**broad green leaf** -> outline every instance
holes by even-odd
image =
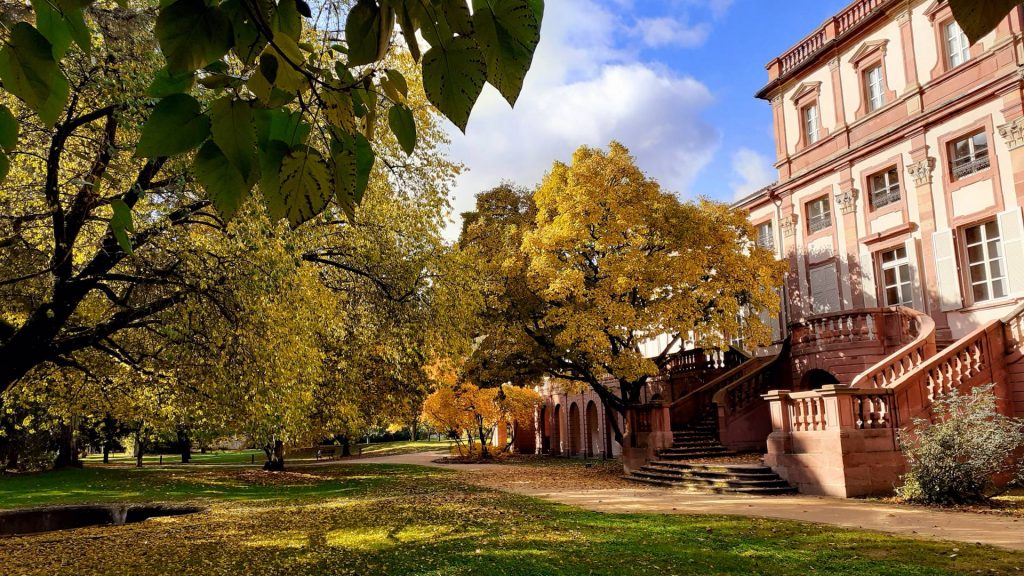
[[[543,12],[543,2],[539,0],[473,0],[474,11],[473,18],[476,28],[476,39],[482,50],[487,66],[487,79],[513,107],[518,98],[526,75],[531,66],[533,58],[540,36],[541,21],[536,16],[537,6]]]
[[[417,27],[416,23],[409,9],[410,2],[402,0],[389,0],[396,14],[396,19],[402,32],[407,47],[415,62],[420,62],[421,54],[416,33]]]
[[[0,182],[6,179],[10,169],[10,162],[7,154],[0,150]]]
[[[305,76],[295,67],[303,65],[304,59],[303,53],[295,42],[288,36],[280,35],[275,38],[274,45],[268,45],[260,57],[260,66],[258,72],[251,77],[247,86],[266,104],[271,107],[278,107],[281,103],[272,102],[273,88],[294,96],[297,92],[308,90],[309,84]],[[276,65],[271,62],[276,60]]]
[[[39,32],[50,42],[54,58],[59,61],[66,53],[72,41],[70,28],[59,10],[47,0],[32,0],[31,3],[36,15],[36,26]]]
[[[309,147],[302,147],[288,153],[282,161],[280,175],[280,191],[287,217],[292,227],[296,227],[318,215],[325,209],[332,195],[331,178],[329,168],[319,152]]]
[[[161,9],[156,21],[155,30],[156,36],[170,72],[176,74],[198,70],[218,60],[226,54],[234,42],[231,25],[225,12],[219,6],[209,6],[202,0],[177,0],[165,8]]]
[[[382,10],[374,0],[358,0],[357,4],[350,10],[346,20],[345,36],[348,47],[348,66],[356,66],[369,64],[375,62],[381,58],[387,47],[393,25],[393,18],[394,12],[388,7]]]
[[[406,9],[425,40],[433,47],[446,46],[454,37],[455,32],[449,24],[443,10],[431,0],[414,0],[405,3]]]
[[[472,18],[466,0],[441,0],[440,2],[444,17],[452,31],[460,35],[467,36],[473,34],[474,28]]]
[[[292,111],[285,109],[256,109],[254,115],[258,143],[261,148],[266,146],[271,142],[276,141],[284,143],[289,148],[295,148],[304,143],[311,129],[310,125],[302,121],[302,111]]]
[[[404,98],[408,96],[408,82],[402,73],[393,69],[389,69],[385,71],[387,80],[402,96]]]
[[[52,45],[35,28],[24,22],[19,22],[12,27],[7,44],[0,51],[0,81],[5,89],[25,102],[32,110],[36,112],[47,126],[53,126],[66,105],[69,93],[69,87],[53,56]]]
[[[972,45],[977,42],[986,35],[995,29],[1014,7],[1020,4],[1020,0],[948,0],[955,19]]]
[[[328,122],[333,126],[347,131],[351,131],[355,129],[355,120],[353,99],[350,92],[345,91],[335,84],[333,87],[322,87],[319,93],[322,102],[323,110]]]
[[[249,13],[242,4],[242,0],[228,0],[220,5],[231,24],[234,42],[232,49],[237,56],[247,65],[253,64],[266,47],[267,42],[251,19]]]
[[[355,204],[360,204],[368,187],[369,181],[376,157],[372,146],[369,141],[361,134],[356,134],[354,138],[356,161],[357,159],[357,175],[355,195]]]
[[[251,105],[246,102],[228,97],[224,97],[214,102],[209,113],[211,121],[212,139],[223,154],[237,170],[244,180],[248,180],[253,172],[255,164],[256,138]]]
[[[210,134],[211,119],[201,112],[199,102],[188,94],[174,94],[160,101],[143,127],[141,136],[136,148],[136,156],[150,158],[165,156],[172,156],[190,151],[200,145]]]
[[[481,92],[486,79],[487,67],[475,42],[468,38],[459,37],[454,39],[446,47],[434,46],[423,57],[423,83],[427,97],[439,110],[464,132],[472,109]]]
[[[148,95],[155,98],[163,98],[178,93],[188,92],[194,84],[195,76],[192,72],[176,75],[172,75],[165,66],[155,73],[154,78],[147,91]]]
[[[271,21],[271,26],[274,31],[282,33],[288,36],[296,42],[300,40],[302,31],[302,19],[297,7],[295,0],[279,0]],[[277,34],[275,34],[275,42],[277,39]]]
[[[275,223],[285,217],[287,212],[285,208],[284,200],[280,190],[280,175],[282,161],[289,151],[288,147],[284,142],[277,140],[271,140],[259,149],[260,175],[260,189],[264,197],[264,200],[271,218]]]
[[[246,178],[235,168],[222,151],[213,141],[207,141],[195,156],[194,163],[194,173],[196,178],[206,191],[209,198],[220,215],[226,220],[230,220],[247,197],[250,190],[246,183]]]
[[[337,152],[332,155],[332,170],[335,198],[339,206],[345,213],[351,222],[355,217],[355,196],[357,177],[357,166],[355,153]]]
[[[312,11],[308,3],[303,0],[294,0],[297,12],[302,16],[306,18],[312,18]]]
[[[133,254],[133,248],[127,232],[134,231],[133,219],[130,207],[122,199],[116,199],[111,202],[111,207],[113,211],[109,224],[112,232],[120,247],[128,254]]]
[[[335,188],[335,196],[339,204],[350,218],[354,218],[354,207],[360,204],[367,188],[370,176],[375,160],[375,155],[369,142],[362,134],[357,133],[351,134],[335,131],[335,138],[332,142],[332,166]]]
[[[0,148],[9,153],[13,151],[17,144],[19,132],[19,125],[17,120],[7,106],[0,105]]]
[[[416,146],[417,137],[415,121],[411,110],[403,105],[393,105],[389,112],[389,125],[392,131],[395,135],[404,152],[408,155],[412,154]]]

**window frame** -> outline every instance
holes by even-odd
[[[881,293],[879,299],[887,307],[895,306],[914,307],[913,265],[907,245],[903,243],[888,247],[875,253],[875,264],[878,277],[877,286]],[[894,271],[896,282],[891,287],[886,278],[886,272],[890,270]],[[899,302],[893,303],[889,301],[889,289],[897,290]],[[893,261],[886,262],[884,257],[888,254],[895,254]],[[903,253],[901,258],[898,254],[902,249]],[[902,277],[905,268],[905,278]]]
[[[898,166],[894,165],[885,169],[868,174],[867,178],[868,202],[872,212],[878,211],[891,206],[896,205],[902,202],[904,197],[902,178]],[[883,177],[885,181],[884,192],[886,201],[878,204],[877,199],[879,190],[875,190],[875,178],[881,176]],[[894,175],[895,181],[891,180],[890,175]]]
[[[814,198],[806,202],[804,208],[806,222],[806,228],[808,236],[813,236],[824,232],[832,228],[835,223],[833,217],[833,213],[830,194],[826,194]],[[812,216],[811,210],[815,206],[821,204],[824,208],[821,213],[816,217]],[[816,222],[824,219],[823,215],[827,215],[827,224],[818,224]]]
[[[863,43],[849,60],[855,71],[858,79],[860,98],[859,106],[855,113],[855,119],[860,119],[879,112],[898,100],[895,91],[889,89],[886,59],[888,40],[877,40]],[[877,80],[877,103],[872,96],[871,83],[868,76],[877,69],[878,73]]]
[[[929,80],[935,80],[944,75],[964,68],[973,62],[978,60],[985,50],[980,41],[968,47],[969,57],[966,61],[955,67],[951,66],[951,61],[945,35],[946,25],[955,20],[952,14],[952,10],[947,2],[936,1],[924,14],[932,26],[937,57],[935,64],[931,71]]]
[[[884,73],[881,62],[880,62],[868,68],[863,72],[863,84],[866,91],[865,97],[867,105],[867,111],[869,114],[877,111],[886,106]]]
[[[776,248],[774,225],[773,220],[768,220],[755,224],[755,243],[760,247],[774,252]],[[763,229],[767,229],[767,236],[762,233]]]
[[[971,49],[971,45],[959,24],[955,19],[947,19],[940,24],[942,39],[942,54],[946,61],[946,70],[952,70],[969,62],[972,58]],[[959,33],[959,37],[953,38],[949,33],[954,26]],[[958,42],[958,50],[955,55],[951,44],[954,39]],[[959,62],[955,62],[955,57],[964,58]]]
[[[992,167],[992,153],[989,136],[985,129],[972,131],[960,136],[952,138],[946,145],[947,160],[946,165],[951,182],[958,182],[972,177],[988,170]],[[957,156],[956,149],[961,142],[966,142],[969,149],[967,156]],[[984,158],[979,157],[978,146],[975,141],[980,136],[984,136],[985,140],[984,153]],[[968,161],[961,163],[961,167],[968,166],[969,170],[958,173],[957,162],[965,159]]]
[[[985,220],[961,227],[958,231],[958,242],[962,249],[960,261],[962,266],[961,281],[963,285],[964,300],[970,306],[1001,301],[1010,297],[1009,278],[1003,246],[1003,235],[997,218],[989,218]],[[982,259],[978,261],[971,260],[971,247],[979,247],[982,252]],[[979,242],[970,242],[968,237],[970,230],[980,229]],[[976,295],[975,286],[985,286],[987,297],[979,299]],[[991,264],[998,261],[1001,275],[996,277],[991,274]],[[989,245],[992,241],[996,243],[999,254],[994,257],[989,253]],[[979,265],[984,272],[984,278],[977,280],[973,269]],[[989,238],[988,225],[995,225],[997,235]],[[995,296],[994,286],[997,282],[1001,284],[1002,295]]]

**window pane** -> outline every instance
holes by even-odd
[[[898,291],[895,287],[891,288],[886,288],[886,305],[891,306],[898,305],[900,301]]]
[[[980,227],[973,227],[967,229],[965,234],[966,238],[968,244],[974,244],[980,242]]]
[[[984,253],[981,245],[976,245],[968,247],[968,259],[969,263],[977,263],[983,261],[984,257]]]
[[[906,259],[907,257],[906,248],[904,247],[899,247],[901,248],[897,248],[894,252],[897,260],[898,259]]]
[[[987,134],[983,132],[978,134],[973,137],[974,145],[976,150],[983,148],[987,148]]]
[[[986,268],[984,263],[980,263],[978,264],[974,264],[970,266],[970,272],[971,278],[973,282],[981,282],[987,280],[986,273]]]
[[[992,259],[989,264],[990,278],[999,278],[1003,276],[1002,267],[1001,262],[1002,264],[1002,259]]]
[[[884,281],[885,285],[892,285],[896,283],[896,270],[891,268],[884,270]]]
[[[975,302],[979,302],[984,301],[989,299],[987,285],[983,283],[979,284],[973,286],[973,298]]]
[[[999,238],[999,233],[998,224],[995,220],[985,224],[985,230],[987,238]]]
[[[1003,279],[993,281],[992,286],[992,292],[993,298],[1002,298],[1007,295],[1005,289]]]

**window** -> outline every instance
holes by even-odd
[[[808,147],[818,142],[820,138],[819,125],[819,119],[818,108],[816,104],[812,104],[803,108],[804,131]]]
[[[943,26],[943,33],[948,64],[950,69],[957,67],[968,61],[970,57],[969,44],[968,40],[958,24],[955,20],[948,23]]]
[[[808,229],[811,234],[828,228],[832,225],[831,216],[831,210],[828,195],[807,203],[807,209]]]
[[[885,96],[882,70],[882,66],[879,64],[867,70],[864,74],[864,83],[868,104],[868,112],[873,112],[881,108],[885,103]]]
[[[971,287],[974,302],[982,302],[1007,296],[1006,284],[1007,280],[1002,250],[999,226],[995,220],[983,224],[965,229],[965,240]]]
[[[879,265],[883,281],[884,301],[886,306],[912,306],[913,302],[910,264],[906,247],[902,246],[882,253],[879,258]]]
[[[900,201],[901,195],[898,170],[894,167],[885,172],[873,175],[869,178],[870,198],[872,208],[877,209],[896,202]]]
[[[971,175],[989,168],[990,163],[986,133],[984,131],[953,141],[949,146],[950,164],[952,179],[957,180]]]
[[[765,249],[774,250],[774,242],[773,227],[771,222],[766,222],[757,226],[757,245]]]

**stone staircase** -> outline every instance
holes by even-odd
[[[632,481],[661,486],[685,488],[697,492],[724,493],[736,493],[758,495],[773,495],[794,494],[798,492],[767,466],[754,464],[691,464],[675,461],[655,460],[624,478]]]
[[[686,488],[695,491],[715,493],[741,493],[763,495],[792,494],[795,490],[767,466],[756,464],[699,464],[685,462],[689,460],[712,458],[726,458],[737,455],[719,442],[716,412],[708,411],[700,420],[682,430],[674,431],[674,442],[672,448],[659,451],[658,458],[623,478],[636,482],[664,486]]]

